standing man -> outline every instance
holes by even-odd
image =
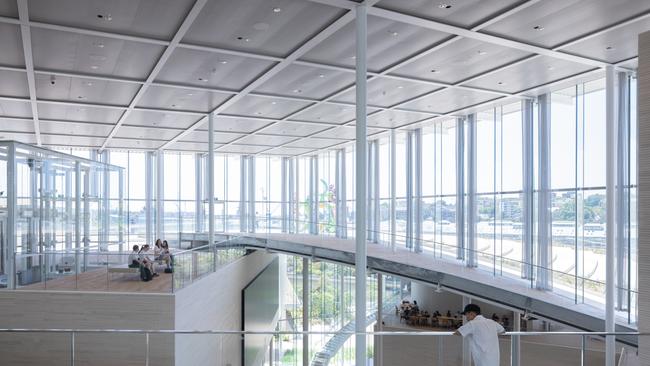
[[[462,314],[466,316],[468,322],[459,328],[454,334],[469,338],[468,339],[472,356],[475,366],[500,366],[500,353],[498,335],[506,331],[501,325],[494,321],[483,317],[479,306],[475,304],[468,304],[464,309]]]

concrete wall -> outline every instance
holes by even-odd
[[[277,256],[261,251],[256,251],[230,264],[210,275],[177,292],[175,302],[175,328],[181,330],[241,330],[242,307],[241,300],[243,288]],[[241,364],[241,339],[239,335],[177,335],[175,342],[175,357],[177,366],[212,365],[229,366],[236,366]]]
[[[639,36],[638,51],[639,55],[638,68],[638,159],[638,270],[639,282],[638,314],[639,332],[650,332],[650,144],[647,143],[650,139],[650,32],[645,32]],[[650,364],[650,337],[639,337],[639,355],[642,366]]]
[[[163,294],[72,292],[17,291],[0,291],[0,327],[13,328],[44,328],[63,329],[67,328],[96,329],[172,329],[174,324],[174,296]],[[70,335],[66,334],[0,334],[0,365],[70,365]],[[116,365],[144,365],[146,349],[145,335],[77,334],[75,341],[75,365],[107,366]],[[151,335],[150,340],[150,365],[173,365],[174,359],[173,336],[161,335]]]

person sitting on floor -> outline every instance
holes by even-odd
[[[139,246],[134,244],[133,249],[133,250],[128,257],[128,267],[131,268],[139,268],[141,263],[140,264],[139,255]]]

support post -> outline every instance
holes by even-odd
[[[413,194],[414,192],[414,212],[413,235],[416,253],[420,253],[423,251],[422,244],[422,224],[423,220],[422,209],[422,130],[419,128],[414,131],[414,142],[413,146],[414,150],[414,156],[413,161],[414,165],[413,169],[414,175],[413,179],[414,187]]]
[[[153,234],[152,211],[153,213],[153,154],[155,154],[151,151],[147,151],[145,155],[145,207],[146,235],[145,242],[149,243],[152,242]],[[88,191],[86,189],[86,196]]]
[[[551,204],[550,183],[551,179],[550,166],[550,154],[551,102],[551,94],[543,94],[538,97],[539,108],[539,131],[538,136],[539,140],[538,147],[539,151],[538,186],[538,200],[537,204],[538,210],[537,251],[535,284],[538,289],[547,290],[551,289],[551,280],[549,272],[551,253]]]
[[[630,93],[629,76],[624,71],[617,73],[618,83],[617,87],[618,95],[616,149],[616,218],[617,222],[616,233],[616,306],[617,310],[631,312],[631,307],[629,302],[630,290],[630,285],[628,277],[630,270],[630,256],[631,252],[629,247],[630,239],[630,169],[630,147],[633,143],[630,139]]]
[[[248,177],[247,181],[248,197],[248,202],[249,206],[248,211],[248,232],[253,233],[256,231],[256,224],[257,220],[256,213],[255,181],[255,156],[250,155],[248,158]]]
[[[615,187],[616,181],[616,138],[617,126],[616,103],[616,75],[613,66],[606,66],[606,73],[606,190],[606,200],[607,204],[606,213],[606,312],[606,332],[615,332],[615,282],[616,278],[615,271],[615,263],[616,209],[616,191]],[[614,335],[606,335],[606,366],[615,366],[616,352]]]
[[[289,191],[289,168],[288,166],[290,161],[288,157],[282,157],[281,160],[281,233],[288,233],[288,209],[289,205],[288,201]],[[267,223],[267,226],[270,226],[270,223]]]
[[[464,138],[464,118],[457,118],[456,121],[456,226],[457,248],[457,259],[461,260],[465,260],[465,182],[464,175],[465,171],[464,156],[464,147],[465,143]]]
[[[195,214],[196,218],[195,223],[195,232],[199,233],[204,231],[204,222],[205,216],[203,204],[204,200],[203,188],[204,177],[204,173],[202,165],[202,153],[195,153],[195,170],[196,174],[195,183]]]
[[[520,366],[520,335],[515,335],[511,337],[511,366]],[[513,332],[521,332],[521,313],[518,311],[513,311]]]
[[[470,346],[469,341],[466,337],[462,337],[462,366],[471,366],[472,362]],[[463,295],[462,302],[463,308],[472,302],[471,298]],[[467,322],[466,316],[463,316],[463,325]]]
[[[79,259],[79,251],[81,247],[81,197],[82,193],[81,180],[81,164],[78,160],[75,164],[75,211],[74,215],[75,219],[75,274],[79,273],[80,266]]]
[[[377,329],[380,333],[384,330],[383,325],[383,299],[384,287],[383,276],[381,273],[377,273]],[[377,359],[375,360],[374,364],[378,366],[383,366],[383,336],[379,335],[377,338],[375,354],[377,355]]]
[[[215,228],[214,226],[215,222],[214,201],[214,155],[215,150],[214,141],[214,114],[210,112],[208,120],[208,147],[207,172],[206,172],[208,180],[207,188],[208,202],[208,244],[211,245],[214,243]],[[216,261],[216,254],[213,259]],[[216,263],[214,267],[216,269]]]
[[[246,156],[241,155],[240,158],[240,200],[239,204],[240,222],[240,232],[247,232],[248,225],[247,220],[248,217],[247,212],[249,205],[248,206],[247,172],[247,164],[248,160]]]
[[[523,172],[522,181],[523,185],[522,196],[523,205],[522,220],[523,237],[522,260],[521,276],[525,279],[532,279],[533,275],[533,239],[534,217],[534,151],[533,100],[527,99],[522,101],[522,119],[523,123],[522,130],[522,174]]]
[[[17,182],[17,178],[16,149],[15,144],[11,143],[8,147],[7,152],[7,228],[7,247],[6,251],[7,271],[7,287],[11,289],[16,289],[16,231],[17,197],[17,192],[16,188]]]
[[[396,130],[391,128],[390,135],[390,168],[391,172],[390,177],[390,196],[391,200],[390,207],[390,234],[391,232],[390,244],[392,251],[395,252],[396,246]]]
[[[367,172],[367,117],[366,108],[367,86],[367,61],[366,57],[367,45],[367,5],[363,3],[356,7],[356,135],[356,205],[355,240],[356,244],[355,259],[355,270],[356,274],[355,289],[355,329],[357,333],[355,347],[355,366],[366,366],[367,355],[366,350],[365,324],[366,314],[366,218],[366,206]]]
[[[467,254],[467,267],[478,267],[477,252],[477,242],[476,238],[477,232],[477,202],[476,198],[477,188],[477,135],[477,115],[474,113],[467,116],[467,130],[468,134],[467,143],[467,165],[465,173],[462,175],[467,175],[467,210],[466,221],[467,235],[466,240]]]
[[[303,311],[302,318],[303,328],[303,332],[309,332],[309,318],[310,308],[309,304],[310,296],[310,283],[309,262],[309,258],[302,258],[302,283],[303,290],[302,297]],[[302,365],[309,365],[309,334],[303,334],[303,351],[302,358],[303,360]]]
[[[156,239],[164,237],[164,192],[164,153],[161,149],[156,156],[156,167],[155,171],[156,179],[156,226]]]

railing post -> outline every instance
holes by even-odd
[[[443,355],[444,349],[443,345],[444,337],[442,336],[438,336],[434,338],[438,339],[437,340],[437,349],[438,347],[437,354],[437,366],[443,366],[444,364],[444,360]]]
[[[146,337],[146,344],[145,361],[145,366],[149,366],[149,353],[150,349],[149,342],[149,332],[145,333]]]
[[[585,334],[581,335],[581,356],[580,365],[583,366],[585,365],[585,349],[586,347]]]
[[[71,344],[70,353],[71,351],[70,358],[71,366],[75,366],[75,332],[71,332]]]

